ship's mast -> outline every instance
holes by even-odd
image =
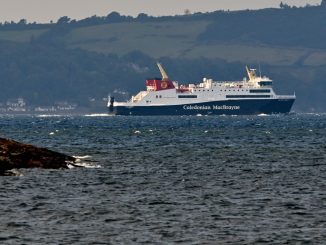
[[[256,78],[256,74],[254,69],[249,69],[247,65],[246,67],[247,72],[249,79],[249,81],[254,80]]]
[[[157,65],[159,69],[162,76],[162,80],[169,80],[168,76],[164,69],[160,63],[157,63]]]

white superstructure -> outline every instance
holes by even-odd
[[[162,66],[158,62],[158,66],[162,75],[162,80],[147,80],[147,91],[140,91],[137,95],[132,97],[128,102],[115,102],[115,105],[124,106],[144,106],[175,105],[210,102],[213,101],[232,100],[245,99],[274,99],[295,98],[295,95],[286,96],[276,95],[272,87],[273,80],[265,76],[256,76],[256,69],[250,69],[246,67],[248,78],[245,78],[241,81],[214,81],[211,79],[204,78],[202,82],[195,84],[180,85],[175,81],[171,82],[168,77]]]
[[[150,79],[146,80],[146,90],[139,93],[126,102],[116,102],[113,97],[109,98],[108,103],[109,112],[113,114],[122,115],[179,115],[214,114],[218,115],[223,114],[232,114],[241,115],[245,114],[276,113],[286,113],[290,111],[295,99],[295,95],[276,95],[272,87],[273,81],[265,76],[257,76],[255,69],[250,69],[246,67],[248,78],[245,78],[241,81],[215,81],[205,78],[200,83],[194,84],[185,84],[181,85],[175,81],[171,81],[160,63],[157,64],[162,75],[161,79]]]

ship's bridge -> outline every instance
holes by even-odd
[[[261,80],[257,82],[260,87],[272,87],[273,83],[274,82],[267,77],[264,77],[260,79]]]
[[[261,75],[259,76],[256,75],[256,69],[249,69],[247,66],[246,68],[248,76],[249,79],[248,84],[254,87],[272,87],[273,81],[269,78],[265,76],[262,77]]]

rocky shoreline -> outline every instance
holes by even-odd
[[[44,148],[40,148],[32,145],[22,143],[12,140],[8,139],[0,138],[0,175],[10,175],[10,171],[15,169],[28,168],[58,169],[67,169],[69,164],[75,166],[76,158]]]

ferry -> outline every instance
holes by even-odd
[[[271,114],[289,113],[296,98],[295,94],[293,95],[277,95],[273,89],[273,82],[270,78],[256,74],[256,70],[246,67],[248,77],[240,81],[214,81],[211,79],[203,78],[202,82],[195,84],[190,84],[182,85],[175,81],[170,80],[167,74],[161,64],[156,63],[163,78],[146,79],[146,91],[141,91],[126,102],[117,102],[113,96],[109,97],[107,106],[110,114],[117,115],[194,115],[248,115]]]

